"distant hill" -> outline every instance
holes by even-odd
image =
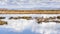
[[[0,8],[0,10],[9,10],[5,8],[4,8]]]

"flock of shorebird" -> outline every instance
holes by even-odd
[[[36,20],[38,24],[43,22],[48,23],[49,22],[53,22],[60,23],[60,16],[48,17],[49,18],[39,17],[35,17],[33,18],[29,16],[25,16],[21,17],[20,16],[18,17],[12,17],[8,18],[11,20],[12,19],[16,20],[19,19],[24,19],[28,20],[35,19]],[[0,17],[0,24],[0,25],[9,24],[5,21],[2,21],[1,19],[5,19],[7,17]]]

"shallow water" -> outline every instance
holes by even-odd
[[[9,20],[9,17],[14,16],[12,17],[23,16],[32,16],[33,18],[36,17],[43,17],[41,16],[45,17],[56,16],[60,15],[60,14],[0,14],[0,16],[3,16],[7,18],[5,19],[1,19],[8,22],[8,25],[0,25],[0,29],[1,33],[4,32],[6,33],[6,34],[10,32],[11,34],[15,33],[15,34],[19,33],[18,34],[29,34],[25,31],[27,31],[31,34],[60,34],[60,23],[51,22],[45,23],[43,22],[42,24],[38,24],[37,25],[36,20],[33,19],[33,20],[20,19],[16,20]],[[24,33],[22,33],[22,32],[23,32]],[[4,34],[5,33],[3,33],[3,34]]]

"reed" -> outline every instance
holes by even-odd
[[[60,14],[60,10],[0,10],[0,14]]]

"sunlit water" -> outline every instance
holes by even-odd
[[[9,17],[14,16],[12,17],[23,16],[32,16],[33,18],[36,17],[43,17],[41,16],[45,17],[56,16],[60,15],[60,14],[0,14],[0,16],[5,16],[6,18],[7,19],[2,19],[3,21],[7,21],[8,23],[8,25],[0,25],[0,30],[2,30],[6,32],[10,31],[15,32],[23,32],[25,30],[31,30],[33,32],[41,34],[60,34],[60,23],[51,22],[45,23],[43,22],[42,24],[38,24],[35,19],[31,20],[21,19],[15,20],[11,19],[13,20],[9,20]]]

